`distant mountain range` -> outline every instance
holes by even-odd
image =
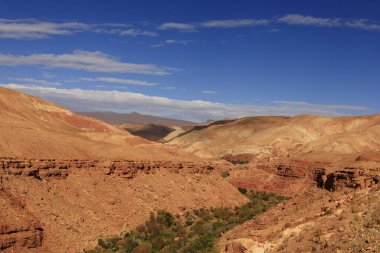
[[[76,112],[79,114],[95,118],[96,119],[101,120],[110,124],[116,125],[129,124],[135,124],[146,125],[151,124],[167,126],[183,126],[196,125],[196,123],[189,121],[175,119],[156,116],[148,115],[144,115],[136,112],[128,113],[104,112]]]

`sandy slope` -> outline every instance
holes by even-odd
[[[307,115],[303,115],[290,118],[280,117],[247,117],[223,124],[213,125],[198,131],[194,131],[174,139],[170,143],[180,145],[186,148],[186,150],[204,157],[221,157],[226,154],[237,154],[250,153],[255,154],[305,156],[312,158],[329,158],[333,159],[336,155],[344,156],[349,155],[353,157],[364,152],[372,151],[376,152],[380,150],[380,115],[329,118],[331,117]]]
[[[161,160],[166,159],[175,160],[178,156],[173,154],[178,152],[161,145],[153,144],[148,141],[130,134],[115,127],[91,118],[77,115],[59,106],[41,99],[15,91],[0,87],[0,152],[1,156],[20,157],[51,158],[114,158],[137,159],[157,159]],[[183,152],[180,156],[183,159],[191,157]]]

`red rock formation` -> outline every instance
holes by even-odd
[[[346,188],[361,189],[366,188],[378,183],[380,179],[380,169],[359,168],[353,167],[346,167],[343,169],[331,170],[324,169],[320,169],[315,172],[315,179],[319,187],[332,191],[334,191]]]
[[[31,176],[40,180],[52,177],[53,178],[66,178],[72,171],[80,169],[103,169],[107,175],[114,175],[129,178],[133,178],[140,172],[147,174],[153,174],[162,168],[172,172],[178,173],[181,171],[185,171],[189,173],[209,173],[215,169],[215,165],[208,163],[203,163],[203,164],[191,162],[151,161],[131,161],[125,160],[109,161],[87,160],[57,160],[51,159],[27,160],[23,160],[8,158],[0,158],[0,173],[15,175]]]
[[[19,227],[11,227],[7,225],[2,224],[0,227],[0,251],[11,247],[18,248],[24,247],[27,248],[36,248],[42,246],[43,234],[43,230],[41,226],[36,224],[24,224]]]
[[[41,246],[44,234],[43,228],[39,221],[30,213],[23,198],[16,197],[2,187],[2,178],[0,178],[0,204],[1,208],[0,219],[0,251],[4,250],[8,248],[13,248],[17,249],[22,248],[36,248]]]

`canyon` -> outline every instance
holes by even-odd
[[[380,172],[380,115],[332,118],[321,116],[305,115],[293,117],[250,117],[184,126],[171,126],[173,130],[162,138],[161,133],[157,143],[132,134],[119,125],[115,126],[90,117],[78,115],[64,108],[42,99],[0,87],[0,206],[0,251],[6,253],[15,252],[72,253],[94,248],[99,239],[113,237],[135,229],[144,224],[151,214],[164,210],[182,218],[187,212],[201,208],[234,208],[251,202],[243,193],[248,190],[254,192],[268,192],[285,196],[284,201],[246,222],[222,234],[216,249],[221,253],[276,252],[348,252],[361,250],[365,252],[379,252]],[[142,126],[149,136],[150,130],[155,128]]]
[[[180,213],[196,207],[229,206],[241,205],[246,202],[245,198],[231,185],[220,177],[215,167],[209,163],[201,164],[190,162],[140,161],[51,160],[19,160],[3,158],[0,163],[0,200],[2,204],[0,240],[0,249],[5,251],[30,252],[77,252],[87,247],[93,247],[98,238],[118,234],[133,228],[144,222],[151,212],[163,209],[176,213]]]

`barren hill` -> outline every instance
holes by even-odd
[[[174,150],[157,144],[153,144],[146,140],[132,135],[122,130],[97,120],[87,117],[78,115],[57,105],[23,93],[0,87],[0,116],[1,120],[0,127],[0,152],[1,156],[16,157],[49,158],[105,158],[154,159],[154,158],[165,159],[175,159]],[[186,159],[186,153],[181,154],[181,158]]]
[[[235,155],[248,154],[264,156],[299,156],[313,158],[333,159],[337,157],[342,158],[348,156],[353,159],[359,154],[369,152],[380,152],[380,115],[363,116],[341,117],[332,118],[330,117],[307,115],[302,115],[290,118],[282,117],[247,117],[217,125],[213,124],[208,127],[199,130],[195,130],[174,139],[170,143],[179,145],[185,148],[186,150],[203,157],[222,157],[226,155]]]

